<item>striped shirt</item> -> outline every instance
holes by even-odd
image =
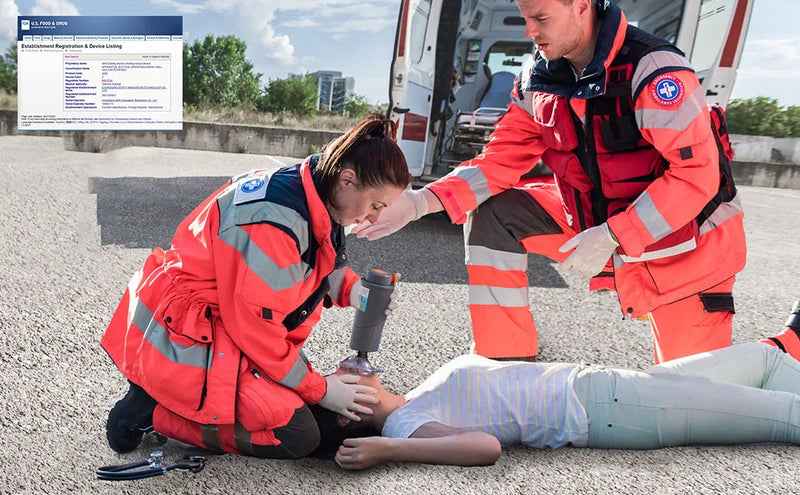
[[[455,427],[482,431],[496,437],[503,446],[522,445],[538,448],[557,448],[565,445],[586,446],[588,438],[588,423],[585,411],[573,390],[572,381],[577,364],[498,362],[476,355],[463,355],[444,365],[419,386],[406,395],[408,402],[396,410],[387,419],[381,432],[384,437],[407,438],[423,425],[430,422],[436,422]]]

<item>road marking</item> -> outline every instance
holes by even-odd
[[[281,161],[277,159],[272,156],[267,155],[266,157],[271,160],[273,161],[282,167],[286,165],[286,164]]]

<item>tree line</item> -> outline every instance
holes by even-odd
[[[245,57],[246,43],[232,35],[218,36],[208,35],[202,41],[196,40],[191,44],[183,43],[183,97],[185,106],[192,108],[226,109],[235,107],[270,113],[289,113],[302,117],[314,115],[317,111],[317,90],[313,76],[306,75],[295,78],[269,80],[265,85],[261,83],[262,74],[254,71],[253,63]],[[742,134],[781,137],[800,137],[800,106],[783,106],[775,98],[760,96],[752,98],[730,100],[727,109],[728,130],[733,134]],[[9,94],[17,94],[17,50],[15,42],[0,57],[0,88]],[[364,96],[352,94],[345,100],[344,113],[352,117],[360,117],[367,114],[372,108]]]
[[[317,89],[313,77],[308,74],[295,78],[269,80],[265,86],[260,85],[262,74],[254,72],[254,65],[245,57],[246,43],[233,35],[219,36],[208,35],[201,41],[197,40],[190,45],[185,43],[183,49],[183,96],[185,105],[206,107],[227,108],[237,107],[273,113],[287,112],[300,116],[313,115],[317,110]],[[344,112],[350,116],[359,117],[367,114],[371,108],[365,97],[353,94],[345,101]]]

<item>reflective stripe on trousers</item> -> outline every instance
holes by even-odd
[[[537,184],[525,188],[511,189],[489,199],[470,215],[465,225],[466,261],[469,280],[469,302],[476,353],[488,357],[513,357],[536,356],[538,346],[538,337],[529,305],[528,292],[528,253],[542,254],[560,262],[565,256],[557,250],[568,239],[575,234],[567,224],[556,186],[549,184]]]

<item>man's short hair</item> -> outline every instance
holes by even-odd
[[[313,457],[330,460],[334,459],[335,456],[344,439],[380,435],[380,432],[375,429],[371,422],[367,421],[350,421],[346,425],[342,426],[339,421],[340,415],[317,404],[309,407],[313,414],[318,424],[320,435],[320,443],[316,450],[309,454]]]

